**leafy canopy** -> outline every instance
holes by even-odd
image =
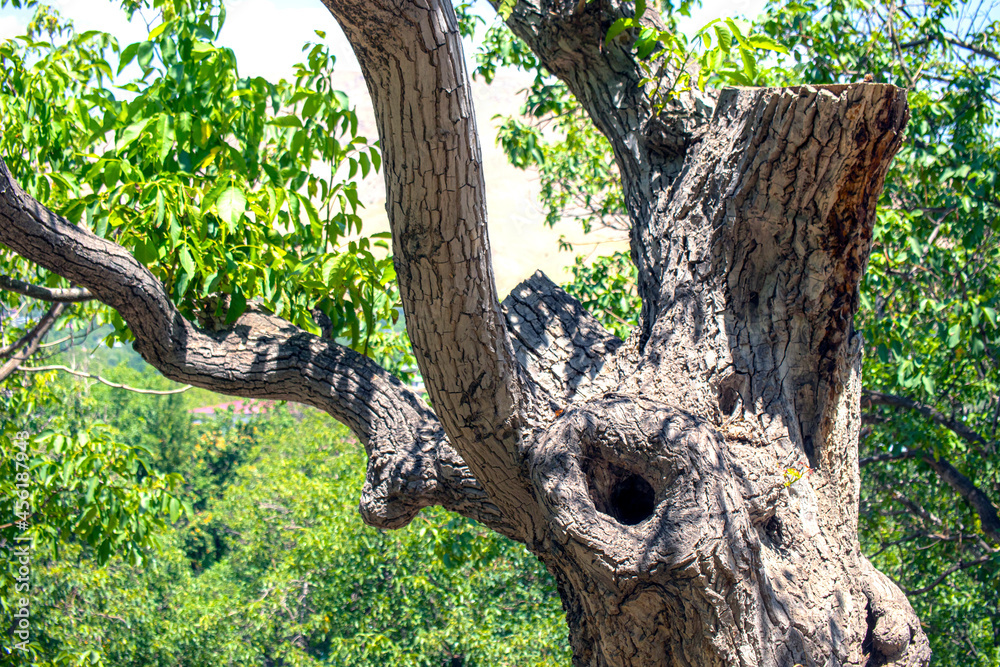
[[[393,267],[383,235],[362,236],[356,178],[381,167],[378,147],[357,134],[357,117],[344,94],[332,88],[333,56],[323,44],[310,44],[292,82],[240,77],[232,51],[215,44],[226,14],[218,0],[157,0],[125,5],[131,12],[152,8],[157,13],[146,41],[121,47],[112,36],[94,31],[78,34],[52,10],[42,5],[26,36],[0,44],[0,112],[5,120],[0,146],[11,170],[29,193],[58,212],[131,250],[167,287],[182,313],[192,318],[205,312],[232,323],[255,298],[268,310],[309,331],[338,337],[358,350],[372,352],[382,342],[378,332],[398,319]],[[0,257],[0,272],[55,287],[62,281],[5,251]],[[97,315],[115,326],[114,340],[129,340],[128,328],[115,313],[98,308]],[[5,294],[5,306],[16,307],[18,298]]]

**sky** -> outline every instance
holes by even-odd
[[[241,73],[246,76],[261,76],[273,80],[290,77],[293,65],[301,60],[301,47],[307,41],[316,40],[315,30],[326,31],[328,43],[337,57],[340,71],[359,71],[357,62],[339,27],[327,9],[317,0],[230,0],[226,2],[227,20],[219,41],[234,50]],[[100,30],[114,34],[122,45],[145,40],[148,30],[139,16],[130,25],[115,0],[49,0],[64,16],[73,20],[78,31]],[[704,5],[693,12],[691,19],[685,19],[681,28],[686,32],[692,32],[714,18],[743,16],[751,18],[759,13],[765,0],[705,0]],[[8,8],[0,10],[0,39],[6,39],[22,33],[32,12]],[[486,2],[479,0],[474,7],[491,23],[495,14]]]

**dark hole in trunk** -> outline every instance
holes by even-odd
[[[765,530],[766,534],[773,544],[780,547],[783,543],[782,524],[775,515],[765,524]]]
[[[611,500],[611,509],[614,517],[621,523],[627,525],[636,525],[653,514],[655,503],[655,493],[653,487],[644,479],[637,475],[630,475],[617,483],[613,490]]]

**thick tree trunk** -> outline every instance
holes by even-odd
[[[637,339],[617,352],[619,357],[547,428],[532,451],[532,477],[548,515],[546,527],[530,545],[556,575],[566,606],[578,665],[920,665],[929,657],[927,642],[903,594],[861,556],[857,535],[861,339],[852,329],[860,279],[869,249],[875,204],[907,116],[903,93],[889,86],[857,85],[801,90],[726,90],[720,97],[712,123],[650,221],[658,239],[662,281],[644,345]]]
[[[198,326],[180,317],[161,284],[123,249],[61,219],[22,193],[0,162],[0,242],[73,281],[124,316],[144,357],[170,377],[227,393],[302,401],[326,410],[358,433],[370,455],[361,513],[373,525],[398,528],[427,505],[440,504],[525,543],[554,573],[565,605],[576,666],[668,666],[925,665],[929,657],[927,640],[902,592],[863,557],[857,538],[861,338],[852,329],[861,277],[869,254],[875,205],[908,115],[903,91],[875,84],[793,89],[727,89],[718,96],[682,96],[660,113],[638,86],[640,68],[627,46],[602,40],[613,20],[635,9],[613,0],[519,0],[508,23],[570,87],[611,142],[623,177],[643,307],[641,325],[625,343],[609,334],[571,298],[538,273],[498,306],[489,256],[482,165],[455,16],[447,0],[325,0],[353,44],[368,81],[379,125],[397,270],[411,338],[435,411],[371,361],[252,308],[231,327],[207,321]]]

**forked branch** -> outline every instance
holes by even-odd
[[[56,322],[66,307],[64,303],[58,303],[51,306],[35,326],[17,341],[0,352],[0,359],[4,358],[8,359],[0,367],[0,383],[7,378],[38,350],[42,340]]]
[[[388,216],[393,238],[393,252],[408,331],[430,398],[452,443],[496,502],[504,502],[503,513],[518,514],[533,504],[531,491],[520,471],[523,458],[519,449],[528,416],[534,409],[534,385],[518,363],[499,305],[487,237],[484,175],[469,83],[455,14],[448,0],[324,0],[351,42],[371,93],[383,156]]]

